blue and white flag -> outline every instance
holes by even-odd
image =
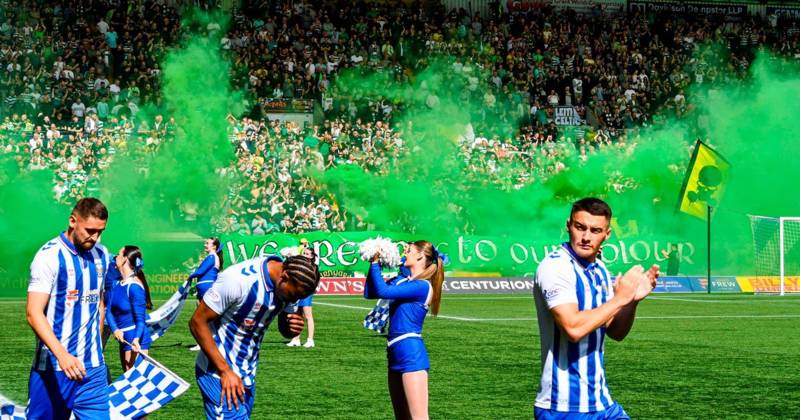
[[[165,334],[168,329],[173,325],[179,316],[188,295],[191,284],[191,279],[185,281],[175,293],[171,296],[169,300],[156,310],[147,315],[146,326],[153,342]]]
[[[13,402],[4,396],[5,395],[0,394],[0,420],[26,420],[25,407],[17,405]]]
[[[363,322],[363,326],[368,329],[381,333],[384,333],[389,316],[389,306],[392,300],[388,299],[379,299],[376,304],[376,305],[366,316]]]
[[[109,395],[110,419],[131,419],[144,416],[162,407],[186,391],[190,387],[188,383],[150,357],[140,353],[133,367],[108,386]]]

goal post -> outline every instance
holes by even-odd
[[[800,292],[798,285],[797,277],[800,273],[800,217],[774,217],[749,215],[753,240],[756,276],[760,278],[766,278],[761,287],[753,289],[757,293],[777,293],[781,295]],[[791,278],[791,282],[786,281]]]

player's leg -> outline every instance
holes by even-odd
[[[305,319],[305,325],[308,332],[307,342],[303,345],[307,348],[315,347],[314,336],[315,328],[313,315],[312,306],[305,306],[301,308]]]
[[[70,412],[67,406],[68,399],[71,398],[72,390],[69,383],[63,383],[68,386],[63,390],[54,370],[48,366],[48,370],[41,371],[32,368],[29,379],[29,398],[26,410],[26,417],[30,419],[53,420],[66,420],[70,417]]]
[[[394,412],[395,419],[412,419],[404,389],[402,373],[389,370],[388,375],[388,382],[390,395]]]
[[[420,371],[403,373],[402,376],[403,387],[407,401],[407,405],[412,419],[417,420],[423,420],[428,419],[428,373],[425,369]]]
[[[76,388],[75,396],[73,406],[73,413],[76,419],[105,420],[109,420],[109,400],[108,385],[105,365],[100,367],[88,368],[86,377],[79,384]]]

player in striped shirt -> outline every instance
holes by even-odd
[[[109,417],[106,368],[102,354],[101,333],[104,310],[103,298],[104,278],[110,262],[106,249],[98,243],[107,223],[108,212],[103,203],[94,198],[82,198],[70,213],[68,230],[45,244],[37,253],[32,263],[26,310],[28,322],[37,337],[36,351],[30,376],[27,419],[68,419],[72,413],[78,419],[105,419]]]
[[[284,311],[286,306],[312,294],[316,289],[320,278],[319,270],[314,261],[302,256],[290,256],[284,261],[274,256],[255,258],[233,265],[221,273],[218,279],[206,293],[190,321],[190,329],[201,348],[196,361],[196,377],[204,402],[205,413],[209,419],[240,419],[249,418],[253,407],[255,391],[255,379],[261,342],[272,320]],[[293,334],[299,334],[303,328],[303,318],[296,314],[289,314],[289,324]]]
[[[604,364],[604,344],[606,336],[618,341],[624,339],[632,327],[638,302],[645,298],[655,286],[659,273],[657,264],[646,271],[639,265],[632,268],[612,284],[611,277],[604,264],[598,257],[603,243],[610,235],[611,208],[604,202],[596,198],[584,198],[573,204],[567,225],[569,241],[547,256],[538,267],[535,280],[534,293],[541,340],[541,355],[542,373],[539,392],[536,398],[534,411],[536,419],[629,419],[622,406],[612,400],[606,383]]]

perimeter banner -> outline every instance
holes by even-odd
[[[459,236],[425,238],[432,241],[439,250],[449,255],[451,261],[445,269],[449,277],[531,277],[542,259],[561,244],[560,240],[458,235]],[[299,245],[301,239],[306,239],[311,243],[319,257],[320,269],[324,277],[364,277],[368,266],[358,255],[358,243],[378,236],[390,238],[398,243],[420,239],[417,235],[395,232],[373,231],[369,232],[338,232],[332,233],[316,232],[299,235],[291,234],[275,234],[260,236],[245,236],[235,235],[222,237],[226,264],[233,264],[248,258],[279,253],[282,248]],[[705,271],[704,258],[691,242],[674,242],[666,238],[628,236],[623,239],[612,238],[603,246],[602,259],[612,272],[622,271],[634,264],[648,264],[658,263],[666,270],[666,253],[673,243],[677,246],[681,272],[696,273]]]

